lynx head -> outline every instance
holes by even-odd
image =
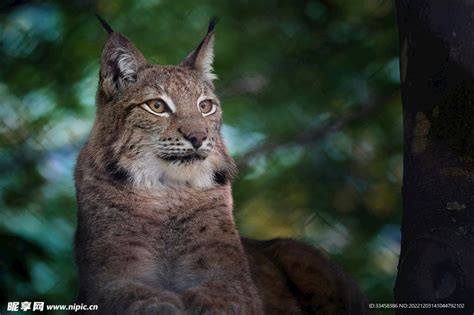
[[[221,136],[222,114],[221,106],[212,82],[215,77],[212,70],[215,21],[211,21],[206,35],[197,47],[178,65],[158,65],[148,63],[132,42],[123,35],[113,31],[105,22],[101,20],[109,35],[101,56],[99,85],[97,95],[97,116],[89,144],[102,153],[94,159],[108,175],[110,179],[144,188],[185,185],[205,188],[228,183],[233,175],[235,167],[232,159],[228,153]]]

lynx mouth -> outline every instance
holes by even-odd
[[[161,159],[170,162],[191,162],[202,161],[206,159],[208,155],[204,155],[197,153],[191,153],[193,154],[181,155],[165,155],[159,156]]]

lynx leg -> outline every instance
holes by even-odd
[[[121,314],[125,315],[138,314],[155,314],[174,315],[183,314],[183,306],[180,297],[176,294],[172,292],[159,290],[133,281],[121,280],[115,281],[109,281],[106,285],[98,286],[96,290],[90,292],[90,296],[86,300],[87,304],[99,304],[99,309],[97,314]],[[79,302],[83,301],[85,297],[80,297]]]

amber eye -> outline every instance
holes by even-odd
[[[148,101],[146,103],[149,107],[152,110],[157,113],[162,113],[166,111],[167,109],[166,105],[164,101],[160,99],[156,99]]]
[[[167,116],[169,111],[167,104],[161,99],[154,99],[146,102],[141,105],[142,108],[153,114],[161,116]]]
[[[216,105],[210,100],[204,100],[199,103],[199,108],[202,114],[206,116],[211,114],[215,112],[216,110]]]

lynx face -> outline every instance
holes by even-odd
[[[211,25],[207,35],[197,48],[180,65],[174,66],[152,65],[147,63],[142,55],[125,36],[114,32],[110,33],[101,58],[101,72],[97,100],[97,116],[92,137],[97,146],[101,146],[103,153],[101,159],[113,180],[124,181],[143,188],[152,188],[183,185],[206,188],[218,184],[222,184],[230,180],[235,168],[221,137],[222,113],[220,103],[214,92],[212,68],[213,25]]]
[[[212,86],[199,78],[192,71],[179,67],[168,67],[152,66],[141,73],[144,78],[143,84],[139,81],[141,91],[131,93],[142,94],[132,109],[126,122],[137,135],[135,144],[147,146],[161,160],[177,164],[190,164],[205,160],[212,152],[216,143],[216,139],[220,137],[219,133],[221,118],[221,111],[218,99],[214,94]]]

